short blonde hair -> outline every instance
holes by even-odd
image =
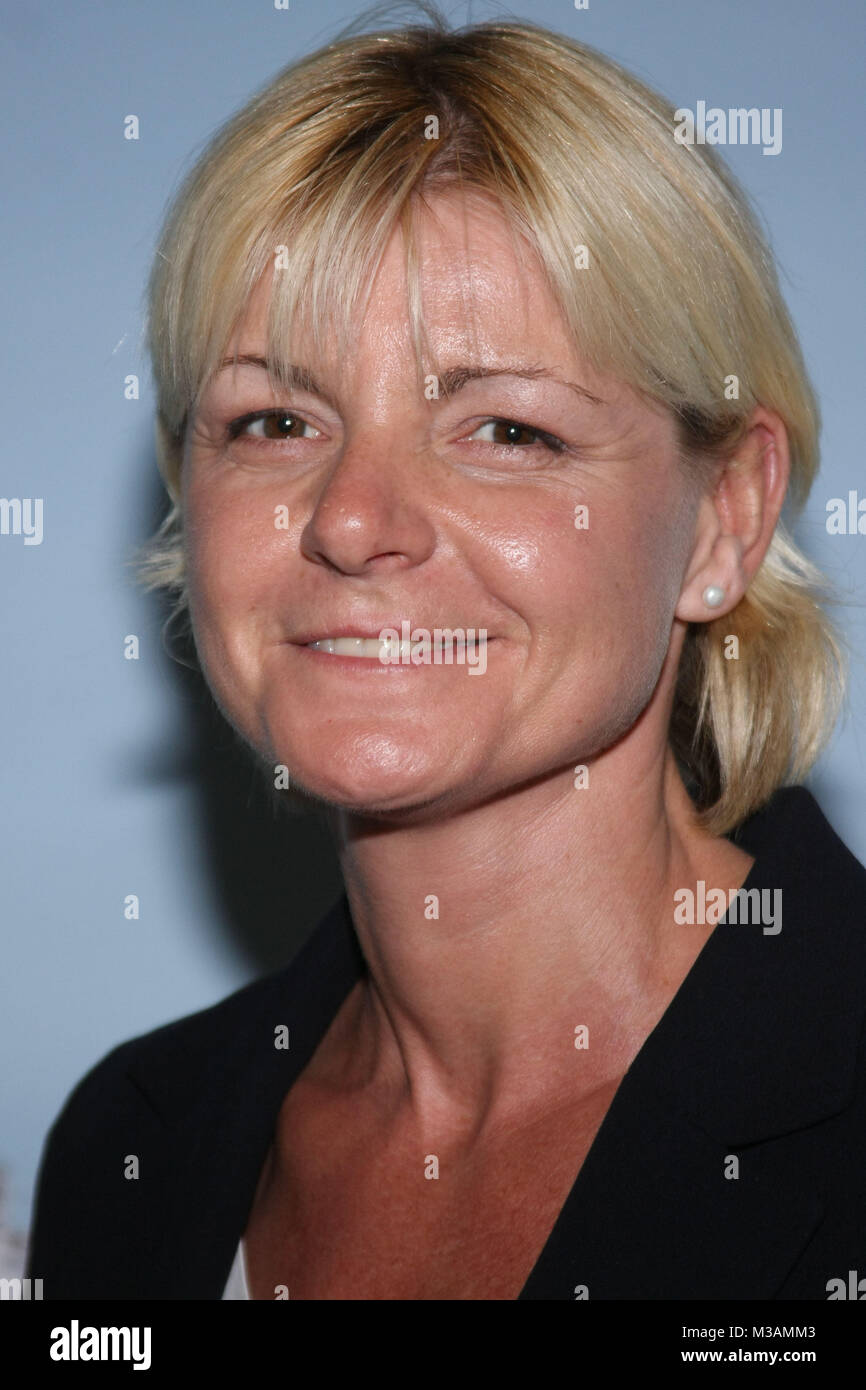
[[[583,356],[677,414],[684,460],[705,479],[707,464],[730,457],[756,404],[778,411],[787,428],[791,458],[790,501],[802,507],[818,468],[818,408],[767,244],[745,194],[711,147],[675,143],[673,107],[612,61],[582,44],[530,24],[490,22],[451,31],[435,7],[424,5],[428,24],[345,36],[284,70],[217,133],[182,185],[167,216],[149,285],[149,343],[157,388],[157,458],[173,505],[140,564],[144,583],[173,593],[176,613],[186,609],[180,480],[186,425],[243,315],[253,289],[281,247],[287,268],[273,278],[268,355],[276,383],[286,378],[293,327],[305,312],[317,342],[346,342],[354,314],[363,312],[379,259],[394,228],[404,231],[411,320],[420,374],[423,337],[413,216],[421,197],[453,187],[494,197],[515,236],[538,255]],[[845,686],[843,641],[824,610],[831,588],[779,522],[765,560],[734,611],[687,631],[669,737],[703,825],[714,834],[726,834],[786,782],[799,781],[816,759],[836,722]],[[739,661],[725,660],[724,640],[739,637]],[[724,384],[736,375],[739,397],[727,400]],[[578,247],[585,247],[588,269],[576,270]]]

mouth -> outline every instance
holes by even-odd
[[[324,637],[302,644],[307,649],[330,655],[374,660],[387,664],[410,661],[413,654],[443,655],[448,652],[465,654],[467,650],[473,652],[486,647],[487,643],[493,639],[481,634],[467,641],[465,637],[441,636],[434,631],[430,638],[416,641],[385,638],[356,637],[352,636]]]

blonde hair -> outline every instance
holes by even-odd
[[[531,24],[488,22],[452,32],[434,6],[421,5],[430,23],[343,37],[284,70],[215,136],[178,191],[160,239],[149,288],[149,343],[157,387],[157,458],[173,505],[140,564],[144,584],[172,592],[177,614],[186,606],[180,479],[186,425],[241,318],[256,284],[281,247],[287,268],[275,275],[269,314],[268,356],[276,383],[287,379],[292,328],[304,313],[317,342],[347,343],[353,315],[363,312],[379,259],[394,228],[403,228],[410,304],[419,373],[423,335],[413,217],[420,197],[454,187],[494,197],[512,229],[538,256],[584,357],[677,414],[684,460],[704,478],[708,464],[729,457],[757,403],[778,412],[787,427],[791,459],[790,501],[802,507],[818,468],[818,408],[767,244],[744,192],[710,146],[675,143],[673,107],[612,61],[584,45]],[[705,828],[721,836],[765,803],[778,786],[803,778],[831,734],[844,693],[844,644],[821,605],[832,597],[828,582],[798,549],[780,521],[763,563],[737,608],[717,620],[689,627],[682,656],[670,727],[672,747]],[[724,639],[739,637],[739,660],[725,660]],[[739,398],[726,399],[725,383],[738,377]],[[589,269],[575,270],[579,247],[585,247]]]

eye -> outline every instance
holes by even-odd
[[[227,428],[227,435],[230,440],[241,438],[249,438],[269,440],[280,440],[304,437],[303,431],[308,430],[313,433],[310,437],[319,435],[319,431],[300,416],[287,410],[271,410],[250,413],[232,421]]]
[[[489,431],[483,442],[489,442],[502,447],[516,447],[522,449],[528,449],[539,444],[554,453],[562,452],[566,447],[563,441],[549,433],[515,420],[504,418],[492,418],[478,427],[469,438],[478,439],[481,431]]]

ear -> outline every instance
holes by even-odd
[[[750,416],[745,434],[730,459],[725,461],[712,494],[702,497],[697,515],[694,548],[675,614],[684,622],[708,622],[732,610],[741,599],[767,553],[782,507],[790,475],[790,455],[786,426],[779,415],[759,405]]]

